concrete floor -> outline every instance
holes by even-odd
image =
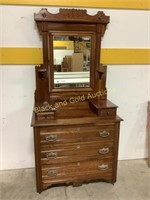
[[[35,176],[34,169],[8,170],[10,171],[0,171],[0,177],[1,175],[0,182],[1,186],[0,188],[1,192],[0,200],[150,200],[150,169],[147,165],[146,160],[134,160],[130,161],[119,161],[118,170],[118,178],[117,182],[113,185],[108,183],[101,182],[95,183],[85,184],[79,187],[74,187],[70,186],[66,187],[64,186],[51,188],[45,191],[40,194],[36,193],[35,182]]]

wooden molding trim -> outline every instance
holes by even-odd
[[[123,64],[127,65],[128,64],[150,64],[150,49],[124,49],[114,48],[110,48],[108,49],[102,49],[101,54],[101,60],[100,62],[104,64],[112,64],[116,65]],[[0,48],[0,64],[8,64],[12,65],[15,64],[32,65],[41,64],[43,61],[42,53],[42,49],[40,48],[17,48],[13,47],[15,48]]]
[[[145,10],[149,10],[150,8],[150,0],[129,0],[131,1],[123,0],[93,0],[95,1],[88,0],[84,1],[78,0],[68,0],[70,1],[64,0],[42,0],[44,1],[38,0],[21,0],[23,1],[17,0],[0,0],[0,4],[5,5],[22,5],[41,6],[51,6],[68,7],[72,7],[97,8],[104,8],[123,9],[134,9]]]

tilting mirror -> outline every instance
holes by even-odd
[[[76,34],[78,35],[58,35],[58,34],[53,36],[53,56],[54,76],[54,88],[67,88],[86,87],[90,87],[90,70],[91,50],[91,36],[82,34],[82,35]]]

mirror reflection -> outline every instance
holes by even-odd
[[[90,85],[90,63],[91,43],[91,36],[83,35],[75,35],[77,36],[69,35],[57,35],[53,36],[53,53],[54,59],[53,57],[54,65],[54,88],[61,88],[80,87],[89,87]]]

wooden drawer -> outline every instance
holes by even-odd
[[[63,184],[65,183],[67,185],[73,184],[74,186],[78,186],[83,184],[84,183],[90,183],[92,181],[102,181],[100,180],[105,181],[112,183],[113,183],[113,181],[112,174],[105,174],[107,173],[103,174],[99,173],[100,174],[95,173],[97,174],[86,174],[78,176],[72,176],[55,179],[52,179],[42,180],[42,189],[46,189],[52,186],[52,185]]]
[[[73,177],[82,176],[87,175],[85,176],[91,175],[89,176],[101,175],[105,176],[106,175],[111,175],[112,173],[112,158],[108,158],[110,159],[95,159],[88,161],[81,162],[77,162],[66,164],[65,165],[61,163],[55,165],[54,167],[46,165],[42,165],[42,181],[53,181],[57,180],[58,183],[59,181],[59,179],[65,179],[65,178],[69,179],[69,177]]]
[[[100,158],[104,158],[108,157],[113,156],[113,142],[95,142],[93,143],[75,143],[71,145],[70,144],[62,145],[42,145],[41,148],[41,163],[44,164],[50,164],[52,165],[56,163],[73,162],[81,161],[86,160],[90,158],[95,158],[99,157]]]
[[[106,117],[109,116],[107,117],[116,116],[116,110],[118,109],[114,108],[110,108],[108,109],[100,109],[98,112],[99,116],[104,117]]]
[[[50,144],[65,143],[84,142],[101,140],[106,141],[104,140],[109,140],[114,138],[114,129],[115,129],[113,124],[109,125],[101,125],[83,126],[70,127],[52,128],[51,127],[45,128],[41,128],[40,131],[40,140],[41,144]]]

